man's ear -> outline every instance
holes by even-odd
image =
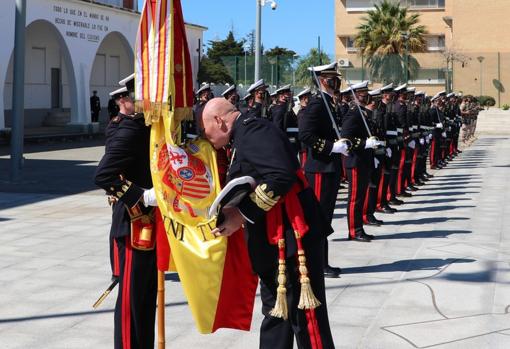
[[[216,124],[219,128],[221,128],[223,123],[223,119],[219,116],[217,115],[215,117],[214,115],[214,119]]]

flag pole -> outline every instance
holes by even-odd
[[[163,271],[158,270],[158,298],[157,303],[158,307],[157,308],[158,330],[158,349],[165,349],[165,275]]]

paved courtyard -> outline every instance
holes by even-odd
[[[481,137],[448,167],[435,173],[435,177],[402,206],[396,215],[379,215],[386,225],[376,228],[368,227],[367,231],[378,236],[372,243],[347,242],[345,210],[346,190],[340,192],[330,247],[332,264],[344,268],[341,279],[326,279],[328,305],[331,325],[337,348],[510,348],[510,174],[510,136],[489,135]],[[25,177],[21,184],[7,183],[8,149],[0,150],[0,348],[113,348],[113,309],[116,293],[110,295],[99,310],[92,310],[92,304],[109,283],[108,240],[110,213],[104,194],[92,185],[92,175],[103,150],[99,141],[84,142],[27,147]],[[256,303],[251,332],[220,330],[214,335],[201,335],[196,331],[177,277],[169,274],[166,283],[166,327],[168,348],[258,348],[258,328],[261,322],[260,301]]]

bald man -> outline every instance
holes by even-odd
[[[212,99],[206,106],[203,112],[204,135],[217,150],[232,142],[234,158],[230,167],[228,180],[243,176],[252,176],[255,180],[258,186],[235,207],[224,209],[225,221],[212,232],[219,236],[229,236],[236,231],[244,224],[248,233],[248,248],[253,269],[259,275],[261,282],[262,311],[265,317],[261,325],[260,338],[260,348],[282,349],[293,348],[294,337],[299,348],[312,348],[312,342],[322,341],[323,348],[334,348],[327,312],[323,271],[324,254],[323,246],[325,237],[332,229],[327,223],[312,190],[308,186],[291,145],[285,134],[274,125],[271,121],[253,116],[241,114],[233,105],[224,99]],[[321,305],[314,309],[304,310],[298,309],[301,288],[297,260],[297,240],[290,222],[296,220],[296,216],[288,213],[294,209],[297,216],[307,223],[308,228],[301,240],[306,260],[311,287]],[[269,314],[275,305],[278,285],[277,281],[279,261],[279,250],[273,239],[280,232],[285,241],[284,255],[288,279],[285,283],[288,308],[288,320]]]

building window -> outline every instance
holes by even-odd
[[[444,9],[445,5],[445,0],[400,0],[401,6],[407,6],[411,8],[426,9]],[[374,8],[374,5],[382,0],[346,0],[346,7],[347,11],[366,11]]]
[[[432,8],[430,9],[439,8],[444,8],[445,6],[445,0],[401,0],[401,4],[407,6],[411,8]]]
[[[417,84],[439,84],[441,85],[445,83],[445,71],[442,69],[434,69],[422,68],[418,70],[417,76],[414,79],[410,81],[410,83]]]
[[[352,37],[347,37],[345,38],[345,42],[346,50],[349,52],[356,52],[357,50],[356,46],[355,48],[354,39],[356,38]]]
[[[443,35],[440,35],[436,36],[430,36],[426,37],[427,46],[427,50],[430,51],[443,51],[445,48],[445,36]]]

